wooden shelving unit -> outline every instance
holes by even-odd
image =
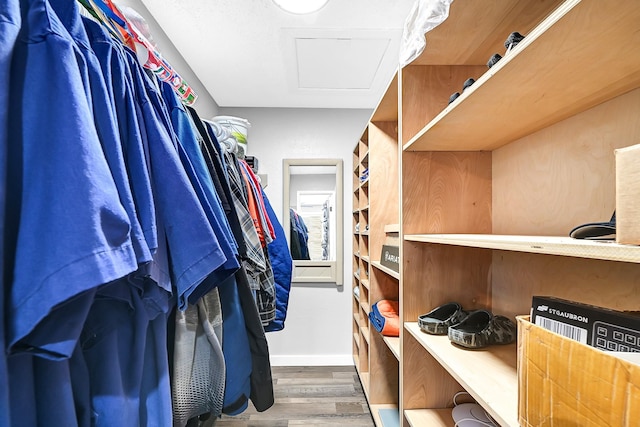
[[[578,224],[608,220],[615,208],[615,149],[640,143],[640,56],[632,48],[640,43],[640,3],[634,0],[611,3],[597,0],[498,0],[490,2],[458,0],[452,3],[447,20],[426,34],[427,45],[420,57],[398,71],[364,131],[369,181],[366,187],[354,179],[359,221],[365,211],[370,235],[353,237],[362,256],[362,238],[367,239],[368,283],[357,282],[366,295],[353,308],[362,316],[380,298],[399,298],[402,327],[399,338],[382,337],[369,327],[366,353],[361,344],[357,354],[370,406],[387,405],[398,406],[401,426],[452,427],[451,409],[455,392],[466,391],[502,426],[519,426],[516,344],[471,351],[452,345],[446,336],[430,336],[419,330],[417,317],[444,303],[457,300],[466,310],[481,308],[512,318],[529,312],[532,295],[548,295],[621,310],[636,310],[640,303],[640,247],[571,239],[568,232]],[[401,269],[399,274],[378,263],[384,232],[399,232]],[[526,38],[506,55],[503,42],[515,30]],[[462,83],[470,77],[477,81],[449,105],[450,94],[462,91]],[[484,64],[496,52],[504,57],[490,69]],[[381,169],[388,182],[396,172],[399,180],[387,186],[379,178]],[[354,336],[367,318],[360,317],[361,323],[354,322]],[[379,147],[387,142],[398,149],[385,151]],[[364,262],[354,256],[354,269]],[[353,158],[362,161],[364,152],[358,152]]]
[[[361,314],[362,322],[370,322],[367,317],[372,305],[383,299],[399,300],[399,274],[384,267],[379,262],[386,231],[385,226],[399,223],[399,207],[398,200],[399,182],[398,158],[400,151],[398,133],[398,79],[397,74],[390,83],[380,105],[373,114],[354,152],[354,161],[360,162],[358,167],[354,166],[354,187],[355,203],[360,208],[353,225],[359,224],[359,230],[354,238],[354,259],[354,271],[359,271],[359,280],[354,281],[354,286],[359,286],[361,295],[359,301],[354,301],[353,310]],[[363,338],[359,347],[354,346],[354,362],[357,353],[360,366],[368,375],[361,379],[376,425],[381,426],[382,421],[377,412],[381,408],[399,410],[399,378],[400,338],[384,337],[370,326],[364,331],[362,325],[354,323],[354,333]],[[360,178],[365,168],[368,168],[368,178],[361,182]],[[365,349],[368,359],[364,359]]]

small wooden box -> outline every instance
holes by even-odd
[[[520,425],[524,427],[567,426],[593,427],[598,426],[611,426],[628,427],[637,426],[640,419],[640,366],[594,348],[554,333],[531,323],[528,316],[518,316],[518,412]]]
[[[615,150],[616,168],[616,242],[623,244],[629,244],[640,245],[640,144],[624,148]]]

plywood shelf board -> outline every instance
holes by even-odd
[[[368,279],[363,279],[360,282],[365,288],[369,289],[370,284]]]
[[[364,300],[361,300],[361,306],[363,311],[368,314],[370,311],[370,306],[368,302]]]
[[[408,322],[403,326],[465,389],[501,426],[518,426],[517,403],[518,388],[516,367],[517,363],[516,344],[490,346],[484,349],[472,350],[462,349],[453,345],[446,336],[434,336],[423,333],[416,322]]]
[[[451,408],[447,408],[443,409],[421,409],[405,410],[403,414],[411,427],[423,427],[427,426],[432,427],[455,427],[455,424],[452,418]]]
[[[568,237],[544,236],[526,236],[467,234],[426,234],[422,235],[405,235],[405,240],[410,241],[472,247],[552,255],[557,255],[592,259],[640,263],[640,246],[622,245],[611,242],[604,242],[575,239]]]
[[[365,326],[361,326],[360,331],[362,336],[368,345],[369,344],[370,344],[369,328]]]
[[[383,95],[370,120],[371,122],[392,121],[398,121],[398,73],[397,70]]]
[[[405,150],[417,151],[430,150],[491,150],[579,113],[640,86],[640,55],[629,55],[629,46],[640,44],[640,34],[637,30],[637,24],[640,20],[640,3],[631,1],[617,3],[614,9],[606,2],[595,0],[567,0],[508,54],[483,75],[455,101],[448,106],[404,146]],[[507,94],[500,97],[500,102],[496,102],[496,94]],[[508,116],[518,120],[504,120]]]
[[[370,264],[374,267],[392,277],[396,279],[400,279],[400,276],[399,272],[397,272],[389,268],[384,266],[378,261],[374,261]]]
[[[388,224],[384,226],[384,232],[387,233],[399,233],[400,229],[400,228],[399,224]]]
[[[427,45],[422,54],[412,62],[412,65],[484,65],[494,53],[504,53],[503,43],[511,32],[518,31],[525,35],[529,33],[544,17],[552,12],[563,0],[548,1],[496,0],[489,2],[479,2],[472,0],[457,0],[451,4],[448,18],[441,24],[425,34]]]
[[[388,337],[386,336],[382,339],[394,355],[398,361],[400,358],[400,338],[398,337]]]
[[[370,385],[370,376],[369,372],[361,372],[360,376],[360,380],[362,385],[365,396],[368,400],[369,397]]]

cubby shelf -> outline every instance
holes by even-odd
[[[398,337],[390,337],[384,336],[383,340],[387,346],[398,360],[400,359],[400,338]]]
[[[458,382],[476,401],[482,405],[501,426],[519,426],[517,411],[518,386],[516,369],[517,363],[516,348],[515,344],[490,346],[484,349],[474,350],[463,349],[452,344],[446,336],[436,336],[423,333],[416,322],[406,322],[405,328]]]
[[[383,265],[378,261],[374,261],[370,264],[372,264],[372,266],[379,270],[396,279],[399,279],[400,276],[399,272],[397,272]]]
[[[640,246],[621,245],[611,241],[596,241],[575,239],[568,237],[546,236],[483,235],[478,234],[426,234],[422,235],[405,235],[405,240],[410,241],[461,246],[521,252],[584,258],[635,263],[640,263]]]
[[[361,371],[368,373],[362,383],[370,383],[370,389],[366,394],[376,426],[381,427],[382,420],[377,413],[379,408],[395,409],[399,419],[399,338],[391,339],[383,337],[368,325],[368,315],[373,304],[382,299],[398,299],[398,280],[381,273],[374,266],[374,257],[379,257],[385,237],[385,224],[399,224],[399,214],[398,193],[399,189],[398,162],[400,151],[398,129],[398,74],[396,73],[383,96],[378,107],[372,115],[354,152],[354,188],[354,204],[359,207],[358,213],[353,215],[353,227],[360,224],[353,240],[353,252],[361,254],[353,262],[354,271],[360,271],[358,285],[362,294],[358,304],[353,303],[353,310],[357,311],[362,320],[360,328],[367,322],[368,334],[358,332],[362,339],[360,348],[354,347],[354,354],[358,354]],[[361,183],[360,179],[365,168],[368,168],[368,178]]]
[[[613,8],[608,2],[567,0],[519,43],[512,51],[486,72],[454,102],[450,104],[404,146],[404,150],[421,151],[445,151],[492,150],[572,116],[640,86],[640,55],[630,54],[629,47],[640,44],[640,34],[637,30],[640,19],[640,9],[636,1],[618,1]],[[500,102],[495,102],[500,93],[509,95],[500,97]]]
[[[423,427],[427,426],[432,427],[456,427],[452,417],[451,409],[423,409],[421,410],[406,410],[404,414],[411,427]]]

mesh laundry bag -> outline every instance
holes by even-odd
[[[176,315],[174,358],[174,374],[172,380],[172,394],[174,426],[184,427],[190,419],[205,414],[216,417],[222,413],[224,395],[225,373],[225,364],[221,344],[215,331],[220,329],[222,320],[221,308],[217,289],[214,289],[198,301],[196,305],[189,306],[184,312],[178,311]]]

